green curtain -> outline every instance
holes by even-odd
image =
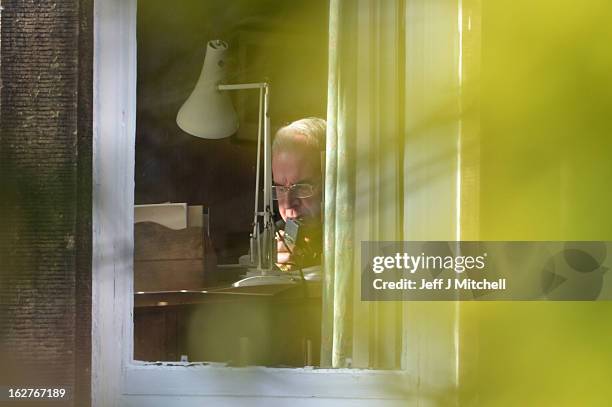
[[[360,245],[363,240],[453,240],[458,236],[457,185],[459,118],[459,31],[457,25],[461,0],[330,0],[328,120],[324,228],[324,273],[321,365],[325,367],[349,367],[385,369],[403,369],[436,386],[452,387],[458,378],[458,319],[460,314],[454,304],[421,304],[394,302],[360,302]]]
[[[352,134],[354,130],[354,104],[355,74],[352,64],[347,64],[349,58],[354,60],[350,41],[345,37],[349,34],[348,26],[353,22],[341,9],[343,2],[332,0],[330,6],[329,61],[329,84],[328,99],[326,151],[324,225],[324,269],[321,365],[325,367],[345,367],[351,355],[353,317],[352,306],[353,261],[355,250],[355,242],[353,234],[355,189],[354,182],[355,149]]]
[[[329,83],[328,97],[324,245],[324,271],[322,343],[321,365],[329,367],[363,367],[396,368],[400,366],[401,344],[401,306],[397,304],[370,304],[360,302],[359,267],[359,246],[363,240],[402,240],[404,122],[401,112],[403,104],[403,80],[397,73],[403,68],[403,48],[399,46],[403,34],[402,11],[405,7],[403,1],[352,1],[332,0],[330,6]]]

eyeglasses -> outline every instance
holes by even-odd
[[[284,186],[279,186],[273,185],[271,190],[272,194],[272,198],[275,200],[286,197],[290,193],[296,198],[302,199],[310,197],[314,195],[315,188],[312,184],[302,183],[294,184],[288,187]]]

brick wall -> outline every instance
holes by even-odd
[[[0,385],[70,385],[75,392],[73,400],[63,405],[90,405],[91,311],[91,181],[92,14],[93,0],[2,0],[0,71],[2,86],[0,94],[0,358],[3,362],[0,368]]]

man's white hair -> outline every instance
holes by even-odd
[[[293,122],[279,129],[276,134],[274,139],[272,148],[273,152],[284,150],[310,150],[314,152],[324,152],[325,150],[326,121],[320,118],[312,117],[307,117]]]

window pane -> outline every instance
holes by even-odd
[[[307,116],[326,117],[328,1],[262,2],[242,1],[181,1],[169,7],[167,0],[139,1],[137,22],[138,58],[135,198],[134,359],[151,361],[206,361],[273,366],[317,365],[319,360],[321,299],[320,270],[309,280],[309,269],[292,268],[278,280],[261,281],[241,287],[231,286],[253,270],[240,266],[250,259],[250,236],[253,232],[260,93],[255,89],[225,91],[237,115],[239,126],[235,134],[216,139],[194,137],[177,125],[177,114],[198,83],[208,41],[222,40],[228,47],[214,68],[226,71],[225,84],[268,82],[270,87],[271,134],[289,122]],[[226,46],[214,42],[215,51]],[[259,200],[262,196],[263,180],[259,190]],[[221,116],[217,111],[211,120]]]

